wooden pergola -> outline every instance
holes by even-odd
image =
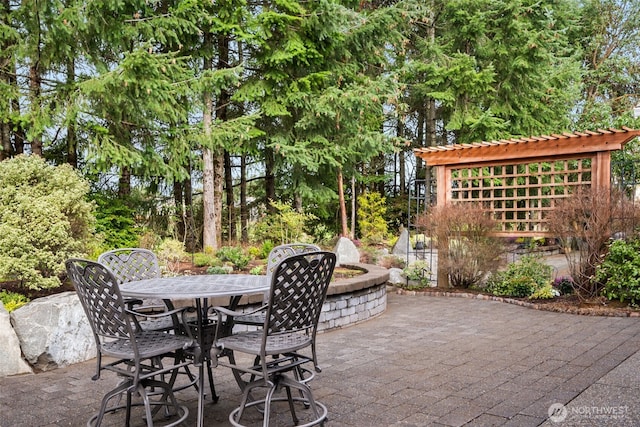
[[[414,150],[416,156],[424,160],[428,166],[435,166],[437,186],[437,206],[449,203],[479,202],[491,209],[500,226],[497,235],[508,237],[542,237],[547,235],[546,218],[559,199],[566,198],[578,186],[609,190],[611,178],[611,152],[622,149],[627,142],[640,135],[640,131],[624,127],[620,129],[614,129],[545,135],[537,137],[517,138],[494,141],[421,148]]]

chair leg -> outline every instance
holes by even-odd
[[[213,376],[211,360],[207,359],[206,363],[207,367],[207,371],[209,383],[209,386],[212,394],[211,398],[212,398],[213,403],[217,403],[219,399],[219,397],[217,394],[215,389]]]
[[[256,406],[259,411],[263,413],[263,427],[268,427],[270,420],[270,411],[272,402],[287,400],[294,423],[298,425],[299,421],[295,410],[294,403],[299,402],[308,405],[313,415],[313,419],[307,423],[298,426],[299,427],[308,427],[320,424],[323,425],[327,417],[328,412],[326,406],[318,402],[316,402],[308,385],[286,375],[279,374],[268,381],[267,390],[265,398],[258,400],[250,400],[251,392],[254,388],[265,387],[265,383],[263,379],[259,379],[247,384],[244,390],[240,405],[230,413],[229,418],[230,423],[234,426],[243,426],[240,422],[246,408]],[[275,397],[275,393],[281,388],[284,388],[287,394],[287,398],[281,397]],[[299,391],[301,397],[293,397],[292,388]]]
[[[293,400],[290,387],[285,387],[290,411],[291,412],[294,425],[298,425],[298,419],[296,413],[294,404],[294,400]]]
[[[128,389],[131,385],[131,381],[122,381],[113,389],[104,395],[99,412],[91,418],[88,422],[88,426],[100,426],[104,417],[105,413],[113,411],[124,408],[126,406],[116,406],[116,407],[107,409],[107,405],[112,398],[119,396]],[[95,421],[95,424],[92,422]]]

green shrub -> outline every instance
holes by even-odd
[[[411,290],[415,290],[424,288],[430,286],[430,278],[431,270],[429,265],[426,261],[418,260],[405,267],[402,272],[402,276],[412,282],[402,287]]]
[[[572,278],[569,276],[562,276],[564,277],[559,277],[555,279],[553,283],[553,287],[558,291],[560,295],[568,295],[574,292],[575,285]]]
[[[551,284],[552,267],[542,262],[538,256],[530,255],[522,256],[517,262],[512,263],[507,266],[506,270],[494,273],[487,282],[486,290],[494,295],[520,297],[529,297],[539,290]]]
[[[260,275],[264,274],[265,270],[265,266],[263,265],[259,265],[252,268],[251,267],[250,274],[253,275]]]
[[[181,261],[186,258],[187,254],[184,249],[184,245],[181,241],[174,239],[164,239],[157,249],[157,255],[159,263],[171,272],[176,272]]]
[[[64,273],[64,261],[71,257],[85,255],[92,234],[94,221],[92,204],[85,199],[90,187],[68,164],[56,167],[48,164],[41,157],[33,155],[21,155],[14,158],[0,162],[0,278],[7,280],[18,280],[22,288],[34,290],[49,289],[59,287],[61,283],[59,276]]]
[[[131,208],[120,198],[111,197],[101,194],[92,197],[96,204],[96,210],[95,215],[96,219],[95,230],[96,234],[100,237],[101,241],[99,252],[102,252],[116,248],[126,248],[141,247],[139,244],[139,231],[136,226],[135,221],[135,211]]]
[[[529,297],[531,299],[551,299],[555,297],[560,295],[559,291],[554,288],[551,284],[547,284],[542,287],[535,290]]]
[[[206,271],[207,274],[229,274],[232,272],[229,267],[221,266],[211,266],[213,267],[209,267]]]
[[[359,229],[361,238],[365,243],[374,244],[382,243],[387,237],[388,233],[387,224],[384,218],[386,213],[386,202],[383,196],[376,192],[366,192],[358,197],[359,208],[357,212]]]
[[[269,240],[273,242],[280,242],[277,244],[283,244],[295,242],[309,242],[312,240],[305,232],[311,222],[317,218],[314,215],[297,211],[287,204],[279,202],[270,202],[277,213],[267,215],[260,219],[251,229],[252,233],[251,237],[253,242],[265,242]]]
[[[609,250],[603,261],[596,269],[595,280],[604,284],[603,293],[605,297],[611,300],[627,301],[632,305],[637,305],[640,301],[640,240],[636,239],[628,242],[620,240],[614,242],[610,245]]]
[[[251,259],[250,256],[246,255],[241,248],[228,246],[226,247],[222,247],[216,251],[216,257],[223,262],[230,262],[236,269],[241,270],[245,268],[248,264]]]
[[[213,266],[220,265],[220,260],[213,255],[206,253],[199,252],[193,254],[193,262],[196,267]]]
[[[272,240],[268,239],[262,243],[261,248],[260,258],[263,259],[267,259],[271,251],[275,246],[275,245]]]
[[[27,304],[30,300],[25,296],[21,294],[4,290],[0,291],[0,301],[8,312],[11,312]]]

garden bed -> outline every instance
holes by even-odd
[[[575,295],[564,295],[550,299],[532,299],[490,295],[478,290],[453,288],[443,289],[433,287],[416,290],[405,290],[400,288],[396,288],[397,292],[402,294],[432,296],[462,297],[491,300],[515,304],[531,308],[555,312],[561,312],[573,314],[605,316],[624,317],[640,317],[640,308],[635,308],[631,307],[626,303],[622,303],[618,301],[609,301],[604,298],[582,299]]]

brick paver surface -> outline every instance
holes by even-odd
[[[389,295],[387,310],[383,315],[361,324],[320,334],[318,338],[318,354],[323,371],[312,381],[314,395],[329,409],[329,426],[538,426],[547,420],[549,407],[555,403],[567,404],[580,402],[580,408],[626,405],[626,416],[610,425],[636,425],[640,417],[640,408],[633,405],[640,398],[638,381],[624,381],[638,372],[620,364],[640,350],[640,318],[593,317],[541,311],[498,302],[459,298]],[[118,381],[113,374],[106,371],[98,382],[91,381],[96,362],[90,361],[48,372],[0,379],[0,427],[29,426],[82,426],[97,409],[102,394]],[[227,368],[213,369],[220,400],[216,405],[206,401],[205,425],[229,426],[228,415],[238,402],[240,394]],[[188,425],[195,425],[196,393],[192,388],[178,393],[178,397],[190,410]],[[574,425],[600,425],[602,420],[595,420],[573,409]],[[287,413],[277,408],[274,425],[286,425]],[[110,415],[105,425],[123,425],[119,415]],[[141,417],[134,417],[134,425],[145,425]]]

